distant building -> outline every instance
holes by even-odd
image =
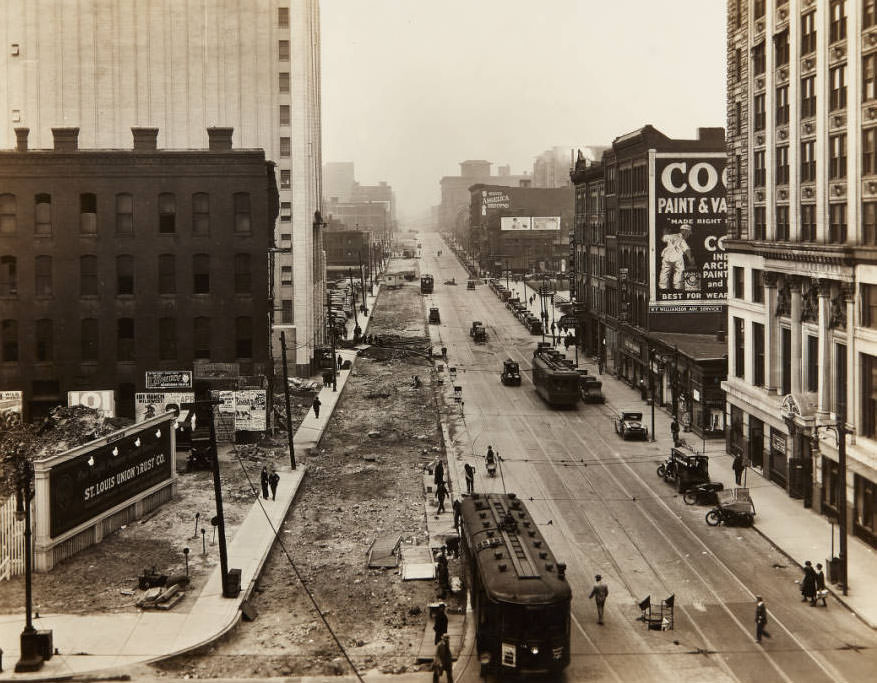
[[[470,252],[482,271],[497,275],[505,270],[521,273],[536,271],[565,272],[569,261],[569,237],[573,224],[574,197],[572,188],[526,188],[497,185],[475,184],[470,189],[470,232],[467,240]]]
[[[392,229],[392,223],[389,202],[381,201],[374,201],[348,202],[344,203],[330,201],[325,205],[332,226],[337,224],[339,228],[349,230],[367,230],[374,234],[378,240],[388,240]]]
[[[135,129],[133,150],[79,150],[77,128],[55,128],[53,150],[29,150],[27,128],[18,128],[17,150],[0,153],[0,387],[23,391],[26,417],[35,419],[66,399],[69,390],[115,390],[117,414],[134,417],[134,393],[144,390],[146,370],[186,370],[201,361],[239,364],[242,375],[271,374],[269,331],[271,316],[268,261],[279,200],[273,166],[261,150],[231,150],[232,129],[209,129],[210,148],[202,150],[157,150],[157,129]]]
[[[359,267],[361,263],[365,267],[369,267],[372,245],[372,235],[369,231],[349,230],[339,230],[337,231],[326,231],[325,236],[327,271],[330,279],[339,273],[346,273],[349,266],[354,269],[356,277],[359,278]]]
[[[326,162],[323,166],[323,196],[325,202],[334,201],[346,203],[350,202],[355,181],[355,171],[353,162]]]

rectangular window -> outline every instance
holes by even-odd
[[[288,169],[282,169],[280,172],[280,189],[287,189],[291,188],[291,171]]]
[[[789,241],[790,237],[789,212],[789,205],[781,205],[776,207],[776,211],[775,216],[776,220],[775,229],[775,241]]]
[[[841,179],[846,177],[847,163],[847,141],[846,134],[838,134],[830,137],[830,162],[829,175],[830,179]]]
[[[745,349],[744,320],[734,316],[733,321],[735,352],[735,376],[739,378],[743,378],[745,373]]]
[[[862,57],[862,98],[863,102],[871,101],[877,99],[877,53],[872,53]]]
[[[733,297],[740,299],[744,299],[745,295],[744,286],[744,267],[733,267]]]
[[[235,322],[236,358],[251,358],[253,342],[252,335],[252,319],[249,317],[238,317]]]
[[[776,92],[776,104],[775,119],[777,125],[783,125],[788,123],[789,119],[788,85],[777,87]]]
[[[99,358],[99,323],[97,319],[91,318],[87,318],[81,320],[80,351],[80,356],[82,361],[97,361]]]
[[[17,296],[17,260],[15,256],[5,255],[0,258],[0,296]]]
[[[210,257],[206,254],[197,254],[193,256],[193,294],[210,294]]]
[[[291,233],[280,233],[280,248],[291,248]]]
[[[811,11],[801,17],[801,55],[803,56],[815,52],[816,42],[815,11]]]
[[[279,61],[284,62],[288,62],[290,58],[290,40],[278,40],[278,57]]]
[[[870,438],[877,436],[877,358],[864,354],[860,354],[862,370],[862,434]]]
[[[846,39],[846,27],[845,0],[832,0],[830,6],[830,43]]]
[[[818,350],[819,337],[812,335],[806,335],[807,342],[806,355],[806,386],[808,392],[818,392],[819,361]]]
[[[280,157],[290,157],[291,153],[291,143],[289,137],[280,137]]]
[[[96,195],[92,193],[82,193],[80,196],[80,234],[89,235],[93,235],[97,234],[97,204]]]
[[[863,175],[877,174],[877,128],[869,128],[862,131],[862,171]]]
[[[765,386],[765,340],[764,325],[753,322],[752,326],[753,340],[753,384],[756,386]]]
[[[175,233],[175,220],[176,216],[175,195],[172,193],[160,193],[158,198],[159,220],[159,233],[166,234],[170,234]]]
[[[765,43],[762,42],[752,48],[752,56],[753,72],[755,76],[765,74]]]
[[[877,24],[877,0],[863,0],[862,15],[862,28],[866,29]]]
[[[281,315],[281,322],[285,324],[291,324],[294,322],[293,315],[293,301],[290,299],[283,299],[281,303],[282,303]]]
[[[833,111],[845,108],[847,94],[845,80],[845,65],[840,65],[830,70],[829,77],[831,91],[830,96],[830,110]]]
[[[738,82],[741,80],[742,76],[743,61],[742,50],[738,47],[735,52],[735,61],[734,65],[735,69],[735,81]]]
[[[764,130],[766,124],[765,105],[765,96],[762,92],[762,94],[755,95],[753,102],[753,127],[755,131],[759,131]]]
[[[765,0],[753,0],[753,15],[754,19],[758,19],[764,17],[765,13]]]
[[[250,294],[252,286],[251,265],[250,254],[241,253],[234,256],[234,281],[236,294]]]
[[[40,193],[35,195],[35,218],[34,231],[36,235],[52,235],[51,195],[46,193]]]
[[[863,230],[862,239],[863,244],[869,246],[877,246],[877,202],[870,201],[868,202],[863,202],[863,211],[862,226]]]
[[[832,410],[837,413],[840,413],[842,408],[846,406],[847,368],[847,348],[845,344],[835,343],[835,352],[834,392],[832,398]]]
[[[193,223],[192,227],[193,235],[200,236],[208,236],[210,232],[210,214],[209,193],[194,193],[192,196],[192,215]]]
[[[2,347],[2,362],[17,362],[19,353],[18,334],[18,324],[16,320],[10,319],[4,319],[0,324],[0,347]]]
[[[239,234],[248,234],[252,232],[250,199],[250,194],[245,192],[237,192],[233,196],[234,208],[235,232]]]
[[[193,322],[193,354],[195,359],[211,359],[211,322],[210,318],[204,317],[196,317]]]
[[[846,203],[830,204],[830,220],[828,242],[836,244],[844,244],[847,240],[847,207]]]
[[[782,394],[787,396],[791,391],[791,333],[790,329],[785,327],[781,329],[781,374]]]
[[[801,232],[800,237],[801,241],[812,242],[816,242],[816,206],[813,204],[802,204],[800,208],[800,218]]]
[[[5,193],[0,195],[0,234],[10,235],[17,233],[17,202],[16,195]]]
[[[742,131],[742,104],[740,101],[736,101],[734,105],[734,132],[736,135],[740,135]]]
[[[35,294],[38,296],[52,296],[53,290],[52,257],[47,255],[40,255],[35,258]]]
[[[766,240],[766,207],[762,206],[754,207],[754,213],[753,238],[757,240]]]
[[[293,285],[292,266],[281,266],[281,285]]]
[[[279,125],[284,126],[289,126],[291,121],[290,105],[283,104],[279,106]]]
[[[290,76],[289,72],[279,72],[279,93],[290,93]]]
[[[877,285],[861,284],[862,306],[862,322],[864,326],[873,329],[877,329]]]
[[[765,187],[766,175],[765,150],[759,150],[754,153],[753,183],[754,187]]]
[[[815,76],[809,76],[801,79],[801,118],[807,118],[815,116],[816,110],[816,99]]]
[[[134,233],[133,214],[133,195],[126,193],[118,193],[115,198],[116,217],[115,228],[116,235],[131,235]]]
[[[763,271],[759,269],[752,269],[751,274],[752,300],[755,303],[764,303],[764,288]]]
[[[160,254],[158,258],[158,288],[159,294],[176,294],[176,277],[175,254]]]
[[[854,476],[854,505],[855,509],[853,530],[856,535],[863,537],[872,543],[877,533],[877,484],[857,473]]]
[[[117,360],[121,362],[129,362],[135,360],[135,322],[133,318],[119,318],[117,321]]]
[[[278,7],[278,27],[283,28],[289,27],[289,7]]]
[[[85,255],[80,257],[80,296],[98,296],[98,284],[97,257],[93,255]]]
[[[159,351],[159,360],[177,360],[176,324],[176,318],[164,317],[159,319],[158,323]]]
[[[53,321],[50,319],[40,319],[36,321],[35,330],[35,354],[37,362],[51,362],[53,359]]]
[[[116,257],[117,290],[117,295],[134,295],[134,257],[129,255],[120,255]]]
[[[801,178],[801,182],[815,182],[816,176],[815,141],[810,140],[801,143],[801,161],[800,166]]]
[[[790,56],[789,43],[789,31],[787,29],[774,36],[775,58],[775,66],[780,67],[788,65]]]
[[[776,166],[775,171],[775,180],[778,185],[788,184],[789,180],[789,147],[785,145],[776,148],[775,157]]]
[[[280,207],[280,218],[281,222],[291,222],[291,202],[281,202]]]

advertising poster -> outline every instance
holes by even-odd
[[[0,391],[0,429],[11,427],[21,422],[22,418],[23,402],[23,392],[19,391]]]
[[[532,227],[532,221],[531,217],[509,217],[505,216],[500,218],[500,227],[501,231],[529,231]]]
[[[214,406],[214,426],[217,442],[232,442],[234,438],[236,407],[235,392],[230,390],[221,390],[217,391],[211,391],[211,399],[221,401],[221,403]]]
[[[265,390],[240,390],[235,393],[235,431],[265,431],[266,427],[266,410],[267,402]]]
[[[148,389],[192,389],[192,372],[188,371],[163,371],[146,371],[146,382],[145,387]]]
[[[727,282],[727,266],[724,240],[726,233],[726,164],[724,154],[691,154],[655,155],[653,176],[654,217],[651,312],[718,312],[726,302]]]
[[[532,217],[532,230],[535,231],[539,230],[546,231],[560,231],[561,220],[559,216],[555,217]]]
[[[104,417],[110,418],[115,416],[114,390],[100,390],[98,391],[68,391],[68,406],[81,405],[100,411]]]
[[[135,394],[135,422],[141,422],[152,417],[160,415],[169,410],[173,411],[179,416],[180,406],[184,403],[195,402],[194,392],[146,392]]]

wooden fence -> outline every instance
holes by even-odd
[[[0,504],[0,580],[7,580],[14,576],[24,574],[25,557],[24,552],[25,545],[24,540],[24,521],[16,520],[16,503],[15,496],[13,495]]]

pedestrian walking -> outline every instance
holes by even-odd
[[[448,494],[448,491],[443,480],[437,484],[436,494],[438,501],[438,505],[437,514],[445,513],[444,501]]]
[[[822,600],[823,606],[827,607],[827,591],[825,587],[825,577],[821,563],[817,563],[816,568],[816,600]],[[816,601],[814,600],[814,606]]]
[[[467,463],[464,466],[464,471],[467,490],[467,493],[474,493],[474,484],[475,468],[471,464]]]
[[[435,633],[435,640],[434,644],[438,644],[442,637],[447,633],[448,623],[448,618],[445,609],[444,603],[440,603],[437,608],[434,620],[434,624],[433,628]]]
[[[452,507],[454,515],[454,526],[458,533],[460,533],[461,515],[462,515],[461,502],[459,498],[458,498],[453,501]]]
[[[272,500],[276,500],[276,492],[279,481],[279,476],[276,471],[274,467],[272,467],[268,480],[270,486],[271,492]]]
[[[437,558],[437,576],[441,593],[441,597],[444,598],[449,588],[449,574],[447,557],[444,552],[440,552]]]
[[[742,482],[742,475],[745,468],[744,465],[742,454],[738,453],[733,459],[732,468],[734,472],[737,486],[741,486]]]
[[[444,481],[444,466],[442,460],[437,455],[433,470],[434,478],[435,493],[437,498],[439,484]]]
[[[260,474],[260,480],[263,498],[267,499],[269,495],[269,474],[267,469],[264,465]]]
[[[589,599],[594,597],[597,610],[597,623],[601,625],[603,624],[604,605],[608,594],[608,586],[602,582],[602,576],[598,574],[595,577],[595,583],[589,596]]]
[[[342,356],[339,354],[337,357],[337,370],[341,370],[342,369],[343,361]]]
[[[314,414],[316,418],[319,418],[319,415],[321,403],[317,395],[314,399],[312,406]]]
[[[675,416],[674,416],[671,422],[670,428],[673,442],[674,446],[679,446],[679,436],[680,426],[678,421]]]
[[[816,606],[816,588],[817,576],[815,571],[812,566],[811,561],[805,561],[804,574],[801,583],[802,602],[810,601],[812,606]]]
[[[448,634],[444,634],[438,642],[433,662],[433,683],[438,683],[441,677],[442,673],[446,673],[448,683],[453,683],[452,658]]]
[[[767,616],[766,607],[763,598],[760,596],[756,596],[756,602],[757,602],[755,615],[756,631],[756,642],[760,643],[763,637],[771,638],[770,634],[765,629],[767,622]]]

